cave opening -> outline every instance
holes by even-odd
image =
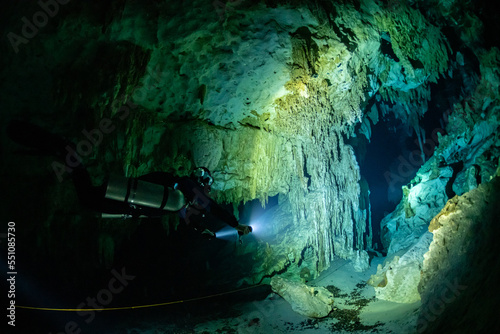
[[[447,76],[430,85],[431,98],[428,102],[427,110],[424,115],[419,121],[419,125],[424,135],[422,148],[419,144],[419,140],[413,130],[409,136],[407,127],[391,113],[374,126],[370,120],[371,128],[371,134],[369,142],[363,135],[360,139],[347,141],[355,147],[360,165],[361,175],[367,180],[370,190],[370,200],[374,237],[374,249],[383,250],[380,241],[380,221],[389,213],[393,211],[403,196],[401,187],[409,184],[422,164],[430,158],[439,144],[438,133],[443,137],[447,134],[446,127],[455,104],[469,99],[477,85],[479,70],[477,59],[468,49],[462,49],[463,57],[468,60],[455,67],[451,76]],[[420,155],[426,160],[424,161],[413,158]]]
[[[401,187],[409,182],[415,175],[420,166],[406,165],[402,166],[402,160],[406,161],[406,157],[408,153],[418,148],[418,141],[415,135],[409,136],[407,130],[402,122],[390,114],[376,124],[371,126],[371,136],[369,142],[365,137],[361,136],[361,140],[352,143],[356,149],[362,177],[365,178],[368,183],[370,194],[370,205],[373,231],[374,237],[373,244],[375,250],[384,251],[380,238],[380,222],[388,213],[393,211],[398,203],[401,199],[402,195]],[[417,146],[415,146],[415,140],[417,140]]]

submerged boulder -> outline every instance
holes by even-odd
[[[382,267],[380,263],[377,269],[377,273],[371,277],[367,283],[374,287],[377,299],[400,303],[413,303],[420,300],[420,295],[418,291],[418,286],[421,279],[421,274],[424,258],[424,253],[426,253],[432,240],[432,234],[428,232],[423,234],[409,249],[398,252],[397,255],[387,259]]]
[[[291,306],[294,311],[302,315],[313,318],[321,318],[327,316],[331,311],[334,300],[333,298],[333,294],[323,287],[312,287],[302,283],[290,281],[280,277],[276,276],[271,279],[272,290],[286,300]]]

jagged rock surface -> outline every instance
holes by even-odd
[[[29,110],[22,116],[35,119],[61,133],[69,133],[78,143],[83,128],[93,129],[104,118],[112,119],[116,128],[86,158],[96,183],[109,173],[137,176],[157,169],[185,176],[193,166],[204,165],[214,170],[217,201],[238,204],[256,199],[265,204],[269,196],[279,196],[282,209],[270,223],[277,238],[270,243],[246,243],[238,251],[239,256],[253,256],[254,268],[247,274],[252,282],[285,270],[297,279],[306,268],[311,279],[330,265],[334,255],[357,260],[361,250],[373,246],[369,205],[360,205],[368,192],[361,193],[359,168],[352,147],[346,143],[361,122],[363,134],[370,138],[371,125],[391,113],[422,139],[424,135],[418,126],[418,119],[425,114],[430,93],[429,85],[464,64],[463,55],[452,49],[439,27],[415,7],[402,2],[395,6],[379,1],[363,0],[356,5],[305,1],[293,8],[278,1],[274,7],[257,2],[242,2],[217,8],[207,1],[197,0],[189,2],[156,2],[148,4],[134,1],[116,2],[100,17],[82,2],[74,5],[81,9],[57,17],[57,29],[47,29],[24,48],[24,53],[5,62],[2,74],[14,80],[4,85],[6,110]],[[472,189],[480,176],[481,183],[490,178],[498,161],[496,115],[498,111],[498,49],[480,52],[481,77],[475,98],[457,105],[439,153],[444,159],[433,158],[408,190],[402,205],[387,223],[386,243],[391,253],[408,248],[447,200],[446,189],[452,170],[440,163],[450,164],[466,157],[463,175],[458,173],[452,188],[457,194]],[[52,185],[40,205],[54,211],[39,214],[51,217],[37,230],[36,240],[45,239],[44,252],[67,254],[52,233],[74,225],[84,231],[85,227],[78,217],[69,224],[57,215],[58,211],[75,213],[78,209],[56,199],[72,197]],[[124,228],[102,223],[96,233],[101,234],[92,252],[107,267],[111,261],[114,250],[138,225],[131,223]],[[460,18],[453,6],[445,6],[453,19],[475,31],[477,19],[470,15]],[[37,74],[38,80],[27,79],[16,73],[20,68]],[[7,161],[4,169],[33,172],[28,168],[12,165]],[[23,96],[11,87],[24,87],[26,82],[31,83]],[[470,31],[463,35],[469,43],[476,43]],[[165,217],[164,223],[167,227],[177,222]],[[433,197],[420,195],[434,188]],[[81,247],[69,247],[78,255]],[[487,137],[477,136],[487,130]]]
[[[284,232],[278,235],[275,245],[248,246],[242,253],[256,252],[271,259],[258,259],[274,265],[256,268],[254,281],[285,269],[298,273],[297,267],[305,252],[313,254],[307,264],[315,275],[328,267],[334,255],[354,259],[357,250],[371,247],[372,235],[367,208],[360,209],[359,170],[353,150],[346,144],[344,138],[353,135],[354,126],[363,119],[362,110],[370,97],[379,102],[369,115],[372,120],[391,112],[417,131],[419,117],[425,113],[429,87],[448,66],[447,45],[438,29],[427,22],[418,11],[406,6],[387,8],[374,1],[364,1],[359,9],[349,5],[338,5],[328,8],[305,6],[297,11],[282,7],[270,9],[260,5],[236,7],[224,19],[223,26],[208,23],[206,31],[184,31],[178,34],[158,34],[158,45],[176,44],[182,46],[171,53],[165,48],[152,48],[152,55],[142,82],[154,82],[155,89],[133,100],[145,109],[160,111],[159,118],[179,116],[179,112],[204,121],[186,146],[179,137],[172,138],[173,150],[180,153],[174,158],[183,163],[196,160],[196,164],[205,164],[214,167],[219,200],[234,203],[259,198],[264,204],[268,197],[279,194],[292,210],[291,220],[269,222]],[[163,162],[145,156],[140,166],[136,155],[126,159],[127,169],[132,175],[156,168],[170,168],[181,163],[170,164],[168,156]],[[245,22],[246,42],[237,44],[241,22]],[[168,24],[158,23],[158,31],[173,29],[176,18]],[[397,59],[380,46],[385,41],[389,43]],[[263,51],[271,55],[264,60],[251,55]],[[211,154],[194,153],[190,156],[183,147],[193,147],[193,152],[215,152]],[[154,73],[158,70],[169,75],[155,78]],[[411,38],[417,33],[420,39],[417,43]],[[209,54],[216,62],[206,62]],[[173,92],[184,91],[181,97]],[[256,83],[260,88],[258,94],[255,90]],[[118,30],[114,30],[116,36],[121,36]]]
[[[405,253],[409,249],[418,245],[417,240],[423,236],[436,215],[446,206],[450,205],[450,201],[456,201],[453,197],[475,189],[479,184],[489,182],[496,172],[500,155],[500,141],[498,131],[500,125],[498,100],[496,96],[500,78],[497,66],[500,54],[497,48],[489,51],[480,51],[479,55],[482,75],[471,98],[455,105],[446,128],[448,134],[442,137],[439,133],[437,140],[439,144],[433,155],[420,169],[410,185],[403,187],[403,198],[393,213],[385,217],[382,222],[382,240],[388,252],[388,258]],[[414,279],[401,285],[397,279],[390,284],[390,275],[383,276],[389,269],[381,267],[373,281],[375,287],[381,282],[398,287],[390,293],[381,294],[382,289],[376,288],[378,296],[383,299],[398,300],[400,295],[409,293],[417,299],[416,288],[423,283],[415,272]],[[394,259],[390,266],[391,270],[398,271],[402,265]],[[423,265],[423,257],[414,263],[420,269]]]
[[[422,262],[432,240],[432,234],[426,233],[408,250],[404,250],[398,253],[402,256],[394,255],[386,259],[383,266],[379,265],[377,269],[377,273],[371,277],[367,283],[375,287],[376,297],[380,299],[400,303],[413,303],[419,301],[421,297],[417,288],[421,280]]]
[[[278,276],[276,276],[271,279],[271,285],[273,290],[291,304],[292,309],[296,312],[302,315],[313,318],[321,318],[326,316],[331,312],[334,301],[333,294],[323,287],[311,287],[304,284],[287,280]]]
[[[451,331],[465,328],[469,331],[481,332],[487,328],[490,323],[495,322],[494,301],[491,297],[498,289],[499,266],[497,238],[500,234],[498,220],[500,199],[499,195],[500,183],[498,176],[461,196],[456,196],[450,200],[439,214],[431,222],[429,230],[434,235],[428,251],[424,256],[422,275],[418,288],[422,296],[422,307],[420,313],[418,331],[423,332],[433,332],[445,329]],[[456,314],[464,314],[457,319]]]

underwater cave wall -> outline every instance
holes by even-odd
[[[421,138],[419,119],[426,111],[430,92],[429,83],[434,82],[447,70],[449,48],[439,29],[427,22],[420,12],[405,5],[390,7],[374,1],[363,1],[358,9],[348,3],[323,7],[320,3],[295,7],[241,4],[230,8],[220,23],[204,17],[204,29],[181,23],[182,16],[169,16],[168,21],[158,17],[157,43],[143,46],[152,49],[151,58],[142,81],[149,89],[131,93],[134,102],[155,120],[143,133],[135,133],[136,138],[152,133],[163,134],[163,139],[145,145],[140,159],[130,158],[126,167],[134,176],[157,168],[186,174],[188,165],[205,165],[215,170],[217,199],[223,202],[239,203],[259,198],[264,205],[269,196],[281,195],[281,203],[288,203],[292,221],[273,221],[277,244],[261,246],[255,257],[267,265],[255,265],[256,278],[307,265],[316,274],[327,268],[335,255],[347,258],[359,257],[357,250],[371,248],[372,234],[367,207],[360,208],[359,170],[353,150],[344,140],[354,135],[354,126],[363,121],[362,133],[369,138],[371,124],[391,111]],[[113,30],[113,38],[139,43],[141,28],[133,36],[125,32],[124,23],[118,20],[111,26],[123,28]],[[302,261],[306,250],[313,260]],[[182,8],[186,15],[195,15],[187,8]],[[364,107],[372,105],[369,113],[364,114]]]
[[[498,222],[500,208],[498,171],[493,179],[462,195],[450,199],[442,210],[430,223],[429,230],[433,235],[433,240],[424,256],[421,278],[418,288],[422,298],[422,306],[419,317],[417,328],[421,333],[430,333],[438,331],[460,331],[466,329],[471,332],[491,331],[489,324],[497,322],[494,306],[499,294],[497,284],[500,274],[498,254],[499,247],[496,241],[500,233]]]
[[[153,2],[121,1],[101,12],[83,3],[74,4],[78,9],[56,19],[54,29],[45,31],[27,46],[30,53],[41,52],[48,56],[29,66],[48,68],[46,86],[53,89],[51,105],[43,116],[32,111],[24,116],[42,119],[59,114],[55,128],[79,134],[83,128],[94,128],[102,118],[113,118],[117,127],[88,158],[96,183],[108,172],[136,176],[159,169],[185,176],[193,166],[204,165],[213,170],[215,178],[214,192],[218,201],[238,204],[256,199],[265,204],[269,196],[279,195],[282,208],[290,211],[290,217],[271,221],[276,237],[274,244],[244,245],[241,253],[255,252],[254,280],[286,270],[295,275],[306,266],[316,275],[328,267],[335,255],[348,258],[364,257],[363,249],[373,247],[369,207],[361,204],[360,175],[353,149],[346,143],[361,122],[361,133],[369,139],[371,125],[391,112],[421,136],[418,120],[425,113],[430,95],[429,83],[434,82],[449,69],[451,51],[439,29],[424,18],[421,12],[405,3],[395,6],[379,1],[328,4],[323,1],[270,5],[266,2],[237,2],[218,7],[209,1]],[[65,52],[51,53],[60,44],[65,46]],[[24,66],[20,57],[13,68]],[[82,120],[67,127],[72,120]]]
[[[483,205],[481,198],[487,203],[494,203],[498,201],[493,190],[497,185],[496,177],[500,155],[498,90],[500,86],[500,74],[498,68],[500,53],[497,47],[489,50],[479,49],[475,51],[480,64],[478,79],[470,95],[460,96],[460,102],[454,104],[445,131],[438,132],[433,145],[437,145],[432,155],[419,170],[416,176],[408,185],[403,187],[403,198],[395,210],[381,221],[382,239],[389,254],[384,266],[380,266],[370,282],[375,288],[378,298],[399,302],[411,302],[422,299],[425,304],[423,312],[429,312],[429,301],[436,302],[430,296],[435,287],[426,287],[428,280],[440,285],[439,277],[453,281],[467,275],[459,268],[463,265],[472,266],[470,257],[486,257],[464,241],[462,246],[457,246],[467,232],[471,239],[471,229],[487,231],[491,227],[481,226],[472,227],[461,222],[465,220],[474,225],[486,216],[485,225],[489,224],[490,212],[495,209]],[[460,202],[464,209],[454,218],[448,217],[455,228],[464,230],[459,233],[448,233],[446,229],[434,234],[437,220],[449,221],[443,217],[454,211]],[[430,317],[423,314],[421,321],[432,323],[437,318],[435,313]],[[492,233],[498,233],[495,229],[491,228]],[[479,185],[484,185],[479,192]],[[456,261],[453,266],[448,263]],[[484,240],[484,244],[492,242]],[[443,305],[443,312],[447,305]]]

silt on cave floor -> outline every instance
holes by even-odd
[[[316,279],[308,283],[311,286],[322,286],[332,292],[335,301],[332,312],[324,318],[316,319],[302,316],[293,311],[291,305],[275,294],[271,294],[263,300],[238,305],[234,307],[242,313],[238,317],[225,319],[216,319],[196,325],[195,333],[215,333],[219,330],[223,329],[222,333],[366,333],[411,333],[416,326],[420,302],[405,305],[376,299],[373,289],[365,284],[371,275],[376,273],[377,264],[382,262],[384,258],[374,258],[370,269],[362,273],[356,272],[349,261],[337,259],[336,264],[324,272]]]
[[[290,304],[274,293],[270,293],[270,288],[264,285],[251,289],[206,299],[187,301],[182,305],[176,304],[158,307],[155,311],[146,312],[140,310],[123,311],[125,315],[98,313],[92,325],[93,331],[112,334],[154,334],[161,333],[184,334],[195,333],[199,334],[224,333],[384,333],[410,333],[415,328],[420,302],[405,305],[375,299],[374,291],[366,283],[370,276],[376,272],[376,267],[384,258],[374,258],[370,269],[362,273],[355,271],[352,262],[338,258],[331,268],[324,272],[316,279],[308,283],[311,286],[323,286],[332,293],[335,300],[332,311],[326,317],[315,319],[300,315],[293,310]],[[90,328],[83,321],[78,326],[83,330]]]

